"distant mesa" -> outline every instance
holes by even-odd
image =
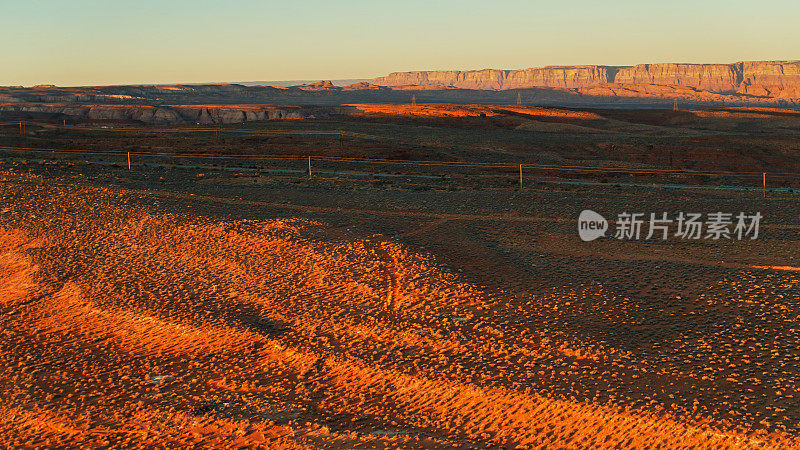
[[[368,82],[360,82],[352,84],[342,87],[342,90],[346,91],[350,91],[369,90],[378,91],[387,89],[386,87],[380,86],[375,85]]]
[[[676,63],[642,64],[631,66],[552,66],[514,70],[489,69],[468,71],[430,71],[398,72],[373,79],[373,85],[396,87],[413,85],[422,86],[454,87],[459,89],[498,90],[536,88],[584,89],[607,84],[678,86],[694,88],[714,93],[730,94],[734,93],[777,98],[797,98],[800,93],[800,61],[757,61],[726,64],[680,64]]]
[[[303,90],[307,90],[311,91],[318,90],[335,90],[340,89],[329,80],[323,80],[313,83],[307,84],[303,84],[295,87]]]
[[[93,106],[109,105],[165,108],[169,105],[223,105],[334,106],[365,103],[380,104],[443,103],[476,104],[521,104],[545,106],[608,108],[673,108],[677,102],[680,108],[749,106],[789,108],[800,109],[800,61],[758,61],[727,64],[641,64],[633,66],[603,66],[599,65],[553,66],[515,70],[428,71],[398,72],[372,79],[308,81],[295,84],[255,84],[251,82],[229,83],[139,85],[60,87],[42,84],[31,88],[0,87],[0,114],[18,117],[39,114],[90,114],[84,109],[69,109],[67,105]],[[142,121],[160,121],[185,120],[180,113],[178,118],[161,118],[161,110],[150,119],[147,115]],[[144,108],[136,108],[128,115],[136,121]],[[109,108],[102,108],[100,115],[108,114]],[[242,112],[239,116],[245,117],[252,112]]]
[[[289,87],[307,91],[352,91],[371,90],[378,91],[387,89],[386,87],[374,85],[368,82],[359,82],[344,86],[341,87],[336,85],[331,80],[324,80],[316,82]]]
[[[463,89],[494,90],[515,89],[537,87],[576,88],[606,83],[609,81],[608,68],[600,66],[551,66],[542,68],[533,68],[518,70],[504,70],[488,69],[469,71],[431,71],[399,72],[393,73],[385,77],[379,77],[373,80],[373,84],[387,86],[410,86],[408,85],[451,87]]]
[[[245,86],[260,86],[283,87],[290,87],[311,84],[316,83],[317,79],[311,80],[277,80],[247,81],[243,81],[235,83]],[[343,87],[361,82],[371,83],[372,79],[365,79],[336,79],[330,80],[334,85]]]

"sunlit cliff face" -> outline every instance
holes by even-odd
[[[756,61],[727,64],[678,64],[674,63],[640,64],[633,66],[554,66],[516,70],[437,71],[397,72],[384,77],[377,77],[372,83],[382,86],[399,86],[412,85],[445,86],[466,89],[520,89],[537,87],[571,89],[590,88],[607,84],[677,86],[717,93],[738,93],[763,96],[785,97],[799,93],[796,88],[800,83],[800,61]]]

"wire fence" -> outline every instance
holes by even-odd
[[[451,181],[459,176],[505,178],[515,182],[504,184],[522,187],[536,181],[569,181],[587,183],[633,184],[685,187],[705,187],[739,189],[761,188],[765,191],[792,191],[800,186],[800,175],[794,172],[732,171],[707,171],[675,168],[643,167],[632,167],[633,161],[613,161],[606,165],[447,161],[374,158],[356,158],[320,155],[284,155],[150,152],[52,148],[13,146],[0,146],[0,152],[6,152],[6,158],[37,158],[55,161],[64,156],[73,160],[80,159],[87,163],[107,163],[103,161],[88,161],[93,157],[127,157],[128,166],[166,165],[223,170],[238,170],[295,173],[305,173],[309,176],[340,176],[409,177],[438,179],[449,177]],[[161,133],[221,133],[221,125],[213,127],[174,127],[135,129],[67,125],[27,121],[0,122],[0,126],[16,126],[24,136],[29,126],[71,130],[113,132],[127,131]],[[380,137],[343,130],[259,130],[226,128],[223,132],[249,136],[276,135],[322,135],[374,139]],[[208,165],[197,161],[213,161]]]

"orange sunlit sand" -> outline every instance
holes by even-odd
[[[220,220],[184,213],[160,212],[140,205],[155,202],[168,206],[180,197],[106,188],[64,188],[11,172],[3,173],[6,189],[0,236],[0,295],[3,299],[2,393],[10,401],[1,408],[0,439],[12,445],[232,445],[280,447],[354,446],[451,447],[473,442],[520,447],[616,447],[673,446],[676,441],[693,448],[784,448],[799,445],[792,433],[797,419],[779,420],[784,425],[767,433],[742,427],[762,412],[746,407],[740,416],[726,402],[703,405],[703,415],[684,397],[688,382],[706,384],[712,396],[742,396],[742,389],[756,397],[771,375],[754,385],[728,370],[738,362],[720,364],[713,358],[674,369],[656,359],[670,354],[657,348],[647,356],[542,328],[519,331],[514,322],[553,308],[553,313],[581,302],[578,288],[527,297],[471,282],[428,254],[382,238],[349,238],[324,221],[306,219]],[[703,351],[701,343],[685,342],[694,348],[677,351],[685,357]],[[676,399],[674,406],[654,399],[660,389]],[[797,358],[780,354],[781,366]],[[783,379],[781,389],[795,389]],[[644,407],[629,407],[636,398]]]

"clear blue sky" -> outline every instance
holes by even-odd
[[[48,83],[66,85],[313,79],[368,78],[394,71],[446,69],[521,68],[548,65],[595,64],[622,65],[649,62],[727,62],[768,59],[800,59],[800,0],[708,0],[704,1],[586,0],[562,1],[512,0],[407,0],[403,1],[357,0],[215,1],[189,0],[0,0],[0,36],[3,50],[0,65],[0,85],[27,85]]]

